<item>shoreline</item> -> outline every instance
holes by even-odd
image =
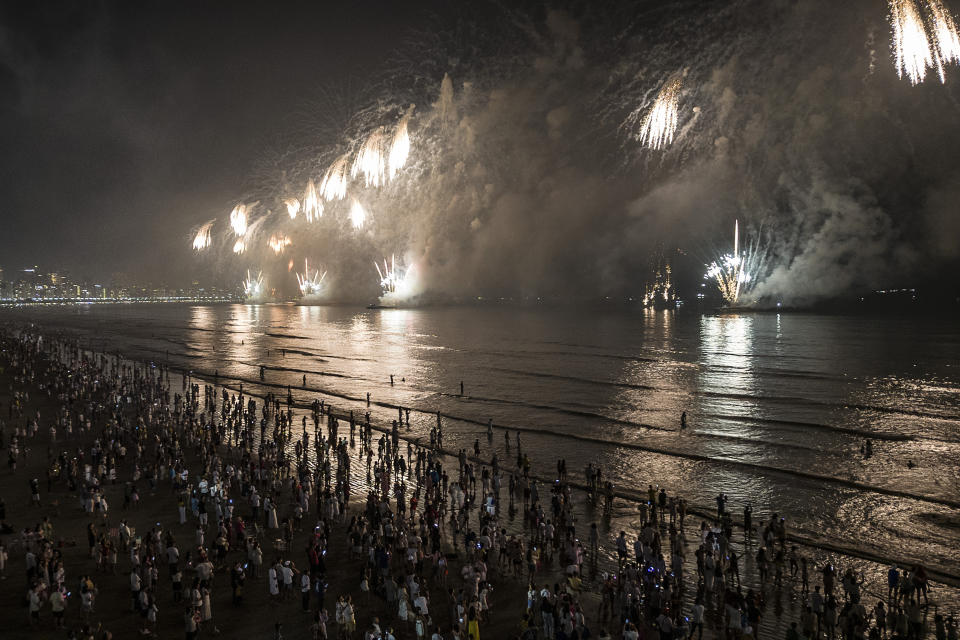
[[[286,385],[280,385],[251,380],[248,382],[243,382],[244,386],[244,395],[262,397],[262,395],[250,392],[255,386],[259,385],[268,388],[272,387],[274,388],[279,387],[286,388]],[[874,560],[870,557],[864,557],[862,553],[859,555],[841,549],[824,547],[824,545],[820,545],[812,544],[811,547],[829,552],[840,553],[846,556],[858,557],[868,560]],[[635,508],[638,495],[619,490],[615,492],[618,498],[633,503]],[[713,517],[708,511],[700,509],[691,509],[689,512],[691,516],[695,516],[713,521]],[[788,621],[794,617],[788,614],[786,617],[781,616],[777,616],[774,628],[782,630],[784,622]],[[237,390],[237,386],[230,387],[230,384],[222,384],[225,380],[238,382],[244,379],[228,378],[224,376],[219,376],[220,387]],[[194,372],[193,377],[203,380],[212,381],[214,376],[205,374],[198,374]],[[746,571],[744,577],[746,580],[751,571],[749,554],[745,559],[745,567]],[[294,391],[308,391],[315,394],[332,395],[326,392],[309,389],[299,389],[293,388]],[[401,439],[422,444],[420,438],[404,436],[401,431]],[[807,545],[809,543],[798,537],[788,536],[789,541]],[[375,423],[371,425],[376,431],[387,432],[387,428]],[[584,485],[574,482],[568,483],[580,492],[583,492]],[[362,404],[364,399],[358,398],[344,397],[343,399]],[[389,403],[373,403],[386,408],[396,408],[396,406]],[[303,403],[295,403],[295,408],[302,410],[310,406]],[[135,362],[139,364],[146,364],[151,360],[137,360],[127,359],[128,362]],[[451,450],[444,451],[445,457],[449,458],[455,455]],[[486,462],[472,455],[468,457],[475,462]],[[546,478],[540,477],[533,474],[544,482],[544,486],[548,486],[549,482]],[[339,413],[340,409],[338,407],[334,409],[335,416]],[[343,417],[349,416],[348,411],[340,414]],[[688,522],[688,528],[690,528],[693,517]],[[742,527],[742,522],[735,522],[736,525]],[[189,369],[178,369],[183,372],[190,371]],[[171,371],[178,370],[176,367],[170,367]],[[758,517],[756,522],[760,522],[761,518]],[[172,382],[170,387],[175,387]],[[479,425],[480,421],[474,421]],[[415,411],[412,407],[410,411]],[[583,496],[579,497],[582,501]],[[110,357],[114,357],[111,353]],[[605,565],[609,565],[608,561]]]

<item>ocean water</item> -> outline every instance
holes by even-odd
[[[496,308],[369,309],[287,305],[128,306],[34,309],[4,312],[4,319],[35,319],[45,326],[73,330],[94,349],[113,351],[243,383],[246,391],[284,393],[289,384],[298,403],[320,397],[342,410],[371,411],[373,419],[387,424],[397,416],[396,406],[411,407],[412,435],[428,440],[438,410],[444,415],[444,444],[447,449],[469,448],[479,438],[486,458],[494,445],[505,460],[504,428],[514,444],[517,430],[537,474],[551,478],[558,458],[565,458],[570,477],[581,482],[586,464],[599,464],[625,497],[644,495],[648,484],[661,484],[702,512],[715,511],[715,496],[723,491],[737,514],[749,502],[758,516],[775,512],[787,517],[790,532],[808,547],[886,564],[924,563],[935,579],[960,585],[960,325],[952,318],[833,316],[805,314],[760,314]],[[625,525],[637,516],[624,506],[616,515]],[[496,425],[492,445],[486,441],[487,419]],[[873,442],[872,457],[860,453],[867,438]],[[688,429],[679,430],[681,411],[688,413]],[[259,380],[259,365],[267,366],[264,383]]]

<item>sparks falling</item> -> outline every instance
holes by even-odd
[[[389,168],[389,179],[393,180],[405,164],[408,158],[410,149],[410,142],[408,130],[408,125],[412,112],[412,106],[401,120],[394,134],[391,146],[388,160]]]
[[[288,213],[291,219],[295,219],[302,208],[299,200],[295,198],[287,198],[284,202],[287,208]]]
[[[268,242],[269,245],[276,255],[282,254],[286,247],[290,246],[292,243],[291,239],[283,233],[273,233]]]
[[[193,241],[193,250],[200,251],[207,248],[211,245],[211,230],[214,221],[209,221],[200,227],[197,232]]]
[[[355,229],[362,229],[366,219],[367,213],[363,206],[355,199],[353,199],[349,215],[352,224]]]
[[[303,203],[303,212],[308,222],[311,222],[323,216],[324,208],[313,180],[311,179],[308,183],[305,191]]]
[[[326,201],[341,200],[345,197],[348,179],[349,154],[343,154],[335,160],[327,170],[321,183],[320,192],[323,197]]]
[[[255,278],[251,276],[250,270],[247,270],[247,276],[243,283],[245,296],[250,299],[259,298],[263,293],[263,280],[262,271],[259,272]]]
[[[928,0],[927,7],[931,25],[931,38],[933,42],[933,53],[938,74],[941,82],[945,82],[945,66],[950,63],[960,63],[960,36],[953,16],[940,0]]]
[[[682,82],[679,76],[675,76],[662,88],[655,101],[653,106],[643,122],[639,137],[641,143],[651,149],[658,150],[672,143],[678,122],[678,103]]]
[[[243,204],[237,204],[231,212],[230,217],[230,223],[234,233],[238,236],[244,236],[247,230],[247,207]]]
[[[242,237],[237,239],[233,246],[233,253],[238,255],[243,253],[246,249],[246,244],[245,239]]]
[[[756,281],[757,276],[763,265],[763,255],[755,245],[745,251],[741,252],[739,238],[739,222],[735,221],[734,249],[732,254],[726,254],[721,256],[707,267],[705,279],[715,281],[725,303],[734,306]]]
[[[893,45],[895,57],[895,66],[899,77],[907,76],[912,85],[916,85],[924,80],[928,67],[934,67],[933,53],[918,8],[913,0],[889,0],[891,25],[893,33]]]
[[[298,273],[296,274],[299,287],[302,296],[306,297],[319,295],[322,291],[322,285],[323,281],[326,276],[326,270],[321,274],[319,269],[311,271],[307,260],[305,258],[305,270],[303,274]]]
[[[351,176],[355,178],[362,174],[366,187],[379,187],[385,182],[384,133],[383,127],[379,127],[368,136],[357,155],[351,169]]]

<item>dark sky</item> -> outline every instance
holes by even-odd
[[[150,273],[158,262],[176,279],[190,268],[185,263],[186,232],[192,225],[228,211],[261,147],[269,142],[317,87],[362,78],[378,70],[427,10],[392,1],[271,3],[204,2],[7,2],[0,9],[0,185],[3,232],[0,236],[0,265],[8,270],[35,263],[47,268],[70,268],[76,275],[107,279],[113,272]]]

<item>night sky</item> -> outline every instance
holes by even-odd
[[[291,126],[290,115],[311,98],[311,86],[359,82],[399,45],[414,20],[432,8],[400,9],[403,3],[367,0],[348,3],[253,3],[219,2],[200,3],[8,2],[0,10],[0,142],[4,151],[0,174],[3,232],[0,236],[0,266],[10,269],[35,264],[105,279],[117,270],[137,276],[161,273],[176,278],[191,270],[183,261],[190,256],[181,246],[194,222],[228,209],[262,147]]]
[[[960,254],[960,163],[960,68],[950,63],[945,85],[933,76],[915,88],[894,72],[885,4],[874,0],[750,0],[598,3],[559,0],[555,3],[440,2],[244,3],[8,2],[0,6],[0,208],[0,265],[9,272],[33,264],[107,282],[119,273],[141,282],[180,284],[196,279],[236,285],[248,269],[263,269],[271,288],[288,297],[297,287],[286,260],[325,265],[331,300],[364,301],[380,292],[371,262],[393,255],[419,271],[418,295],[442,299],[483,296],[578,298],[640,295],[658,264],[670,261],[682,296],[702,289],[704,266],[729,249],[734,219],[767,256],[758,296],[796,304],[882,288],[927,285],[955,290]],[[331,203],[321,224],[285,220],[281,203],[321,176],[338,153],[353,152],[378,126],[390,133],[413,102],[411,159],[398,181],[380,190],[352,183],[349,190],[370,212],[362,233],[349,227],[345,205]],[[682,80],[676,140],[664,150],[647,150],[637,139],[643,117],[670,78]],[[253,203],[259,231],[245,255],[233,255],[227,215],[238,202]],[[193,231],[215,217],[214,246],[200,256],[189,249]],[[273,257],[265,240],[276,230],[294,237],[292,250]]]

